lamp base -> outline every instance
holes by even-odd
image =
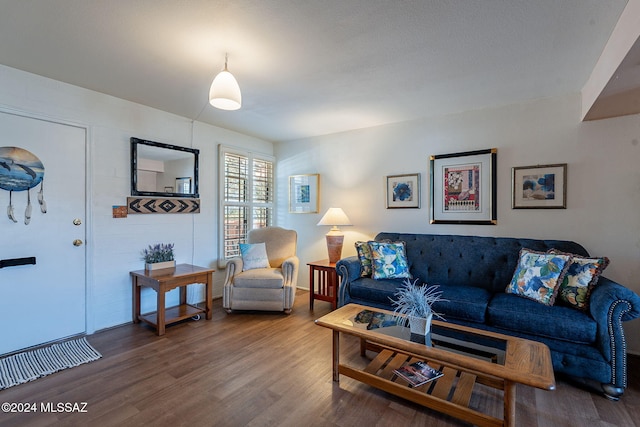
[[[326,237],[327,246],[329,258],[329,263],[335,263],[341,259],[341,255],[343,246],[344,235],[331,235],[327,234]]]

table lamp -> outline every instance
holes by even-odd
[[[349,219],[341,208],[329,208],[317,225],[328,225],[332,227],[326,235],[326,239],[329,258],[329,262],[334,263],[338,261],[341,258],[344,236],[338,226],[348,225],[352,225]]]

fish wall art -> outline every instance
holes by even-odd
[[[27,150],[17,147],[0,147],[0,188],[9,192],[9,204],[7,208],[7,217],[16,224],[18,221],[14,209],[13,201],[15,192],[27,191],[26,200],[27,203],[25,211],[24,220],[25,225],[29,224],[31,219],[32,209],[30,191],[39,184],[40,188],[37,194],[37,199],[42,213],[46,213],[47,209],[44,197],[44,173],[45,169],[39,158]]]

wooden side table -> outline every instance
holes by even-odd
[[[166,326],[173,323],[204,313],[207,320],[212,319],[212,274],[215,270],[187,264],[179,264],[174,268],[170,268],[150,271],[142,270],[129,272],[132,278],[133,298],[133,322],[138,323],[142,321],[156,328],[157,335],[164,335]],[[206,286],[205,309],[186,303],[186,285],[203,282]],[[157,311],[144,314],[140,313],[141,301],[140,296],[142,286],[154,289],[157,294]],[[180,305],[165,309],[165,293],[178,287],[180,288]]]
[[[314,299],[331,302],[333,310],[337,308],[338,278],[336,268],[336,264],[332,263],[327,260],[321,260],[308,263],[310,270],[310,310],[313,310],[314,303]]]

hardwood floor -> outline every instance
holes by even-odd
[[[330,303],[316,301],[314,313],[308,310],[308,292],[299,290],[292,315],[265,313],[235,313],[228,316],[221,307],[221,300],[214,301],[214,320],[189,321],[169,327],[165,336],[158,337],[145,326],[130,324],[89,336],[88,341],[104,355],[102,359],[0,392],[0,402],[36,403],[38,413],[0,413],[0,426],[140,426],[144,425],[165,426],[195,425],[206,426],[400,426],[405,425],[460,426],[465,424],[372,388],[346,377],[337,384],[331,380],[331,331],[314,325],[313,320],[330,311]],[[630,361],[629,386],[620,402],[612,402],[584,388],[557,377],[557,391],[550,392],[517,386],[517,426],[589,427],[640,426],[640,358],[633,357]],[[86,403],[86,413],[42,413],[40,405],[50,403]],[[351,364],[366,363],[359,355],[358,340],[346,336],[341,345],[343,359],[349,358]],[[471,403],[501,414],[501,401],[491,391],[474,397]]]

